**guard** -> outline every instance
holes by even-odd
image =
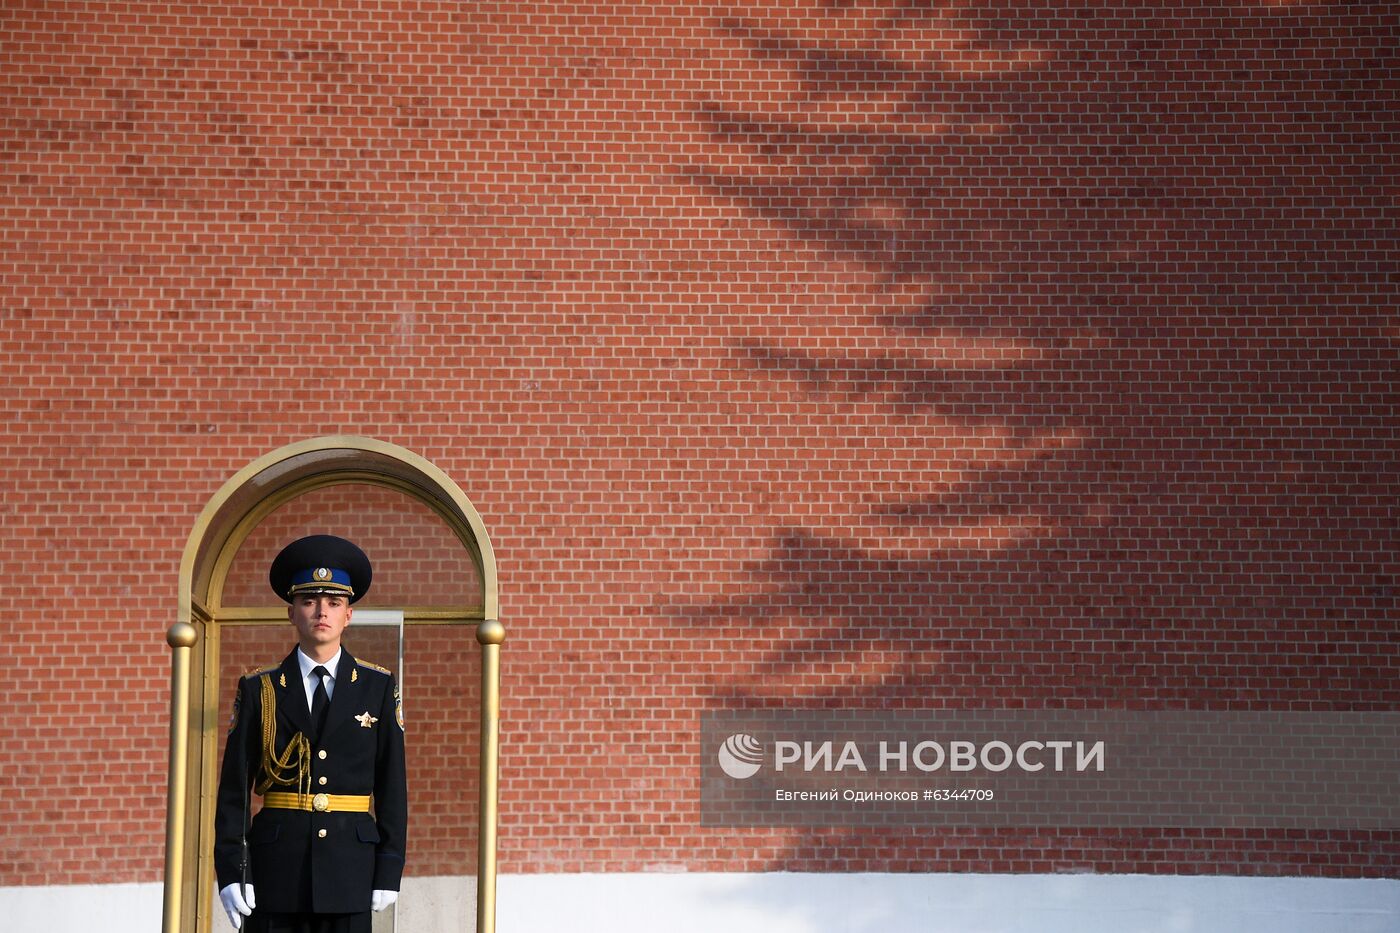
[[[288,614],[299,644],[279,665],[245,674],[239,682],[222,766],[215,819],[215,867],[221,902],[236,930],[246,925],[246,933],[371,933],[371,915],[396,901],[404,865],[407,812],[403,722],[398,688],[391,672],[351,656],[340,644],[356,603],[369,589],[373,571],[366,555],[349,540],[318,534],[291,542],[274,560],[268,577],[273,590],[289,604]],[[262,808],[250,822],[249,790],[262,796]]]

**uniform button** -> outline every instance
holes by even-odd
[[[327,755],[326,751],[323,749],[318,752],[318,758],[323,760],[326,759]]]
[[[321,829],[318,833],[318,838],[325,838],[327,835],[327,830]]]
[[[321,776],[319,779],[319,785],[325,785],[328,780],[326,776]]]

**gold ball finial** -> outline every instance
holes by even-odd
[[[173,648],[192,648],[198,640],[198,630],[188,622],[181,621],[172,625],[168,631],[166,637],[167,643]]]
[[[486,620],[479,624],[476,634],[477,641],[483,645],[501,645],[504,641],[506,636],[505,627],[497,620]]]

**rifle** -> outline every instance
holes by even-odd
[[[249,884],[249,854],[248,835],[250,823],[251,768],[246,739],[240,753],[242,757],[243,769],[241,792],[243,807],[242,831],[240,842],[240,893],[246,904],[247,900],[247,891]],[[245,712],[240,708],[240,716]],[[244,689],[241,682],[239,690]]]

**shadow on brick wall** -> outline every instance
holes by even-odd
[[[868,277],[864,319],[850,295],[830,296],[831,325],[869,320],[866,343],[826,341],[819,311],[733,343],[750,380],[818,405],[838,427],[844,412],[864,412],[869,438],[844,439],[862,495],[811,504],[815,519],[778,528],[767,557],[747,565],[748,587],[730,598],[665,605],[660,613],[698,638],[722,637],[746,661],[706,680],[711,708],[1002,706],[1377,710],[1400,703],[1400,643],[1395,638],[1398,461],[1392,210],[1380,199],[1396,157],[1384,144],[1395,125],[1384,87],[1394,80],[1393,27],[1373,4],[1326,31],[1301,6],[1253,4],[1162,13],[1130,4],[1063,9],[981,3],[975,11],[913,2],[873,11],[838,3],[792,23],[733,17],[721,25],[761,76],[787,75],[787,96],[716,92],[697,115],[729,158],[692,164],[685,179],[787,233],[800,263]],[[913,868],[1393,874],[1400,852],[1394,833],[1128,833],[1105,831],[1026,834],[967,833],[898,843]],[[837,830],[797,839],[763,867],[860,870],[866,846]],[[891,461],[860,458],[864,440]]]

